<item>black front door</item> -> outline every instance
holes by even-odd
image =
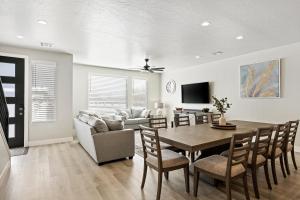
[[[7,140],[10,148],[20,147],[24,147],[24,69],[24,59],[11,57],[0,56],[0,75],[7,104],[9,113],[9,127],[8,136]]]

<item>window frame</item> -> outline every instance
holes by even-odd
[[[131,78],[132,80],[132,84],[131,88],[132,96],[131,106],[134,107],[143,107],[148,108],[149,97],[148,84],[148,79],[141,77],[133,77]],[[146,90],[145,94],[146,96],[145,100],[146,98],[145,106],[135,106],[134,103],[134,80],[142,80],[146,82]]]
[[[30,115],[30,119],[31,123],[35,124],[40,123],[49,123],[56,122],[58,117],[57,118],[58,114],[58,83],[57,85],[58,79],[58,70],[57,63],[52,61],[46,61],[36,60],[32,60],[30,64],[30,77],[31,77],[30,81],[29,85],[30,83],[30,108],[31,110]],[[42,121],[43,120],[39,120],[33,121],[33,105],[32,107],[33,101],[33,86],[32,88],[33,80],[33,66],[36,65],[41,65],[53,67],[55,68],[55,77],[54,75],[55,81],[55,88],[54,86],[55,92],[55,115],[54,119]]]
[[[129,84],[128,85],[129,77],[127,76],[121,76],[109,74],[104,74],[97,72],[99,73],[95,72],[89,72],[88,75],[87,94],[87,109],[89,110],[93,110],[89,108],[89,96],[91,81],[90,83],[91,77],[92,76],[97,76],[113,78],[124,78],[126,83],[125,92],[126,90],[125,95],[126,102],[125,105],[126,105],[125,109],[128,109],[129,107],[129,96],[128,92]],[[121,108],[114,108],[117,109],[123,109]]]

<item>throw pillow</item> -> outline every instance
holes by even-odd
[[[131,108],[133,118],[140,118],[141,114],[145,109],[146,108]]]
[[[148,118],[150,114],[151,110],[146,109],[142,111],[141,114],[140,118]]]
[[[124,129],[123,121],[119,120],[110,120],[104,119],[110,131],[113,131],[120,130]]]
[[[120,111],[119,115],[120,114],[121,117],[122,115],[122,119],[126,120],[129,119],[129,113],[128,113],[125,111]]]
[[[109,129],[105,121],[102,119],[92,116],[91,116],[88,122],[89,125],[92,126],[93,126],[97,133],[108,132],[109,130]]]
[[[79,114],[78,117],[79,120],[85,123],[88,123],[88,121],[90,117],[88,114]]]

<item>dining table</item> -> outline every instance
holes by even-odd
[[[173,128],[163,129],[159,129],[158,133],[160,141],[168,144],[180,149],[187,151],[191,153],[192,157],[191,161],[194,162],[195,158],[194,159],[195,152],[202,151],[215,148],[219,149],[223,145],[229,145],[230,142],[233,135],[243,133],[254,131],[260,128],[267,128],[275,126],[271,123],[260,122],[237,120],[232,120],[227,123],[236,125],[236,129],[232,130],[224,130],[212,128],[210,124],[202,124],[191,126],[184,126]]]

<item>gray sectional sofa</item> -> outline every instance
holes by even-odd
[[[82,146],[93,159],[100,165],[106,162],[120,159],[125,158],[130,158],[130,159],[134,156],[135,152],[135,144],[134,129],[127,129],[97,133],[95,130],[95,128],[77,118],[74,118],[74,123],[76,130],[77,136],[79,141]]]

